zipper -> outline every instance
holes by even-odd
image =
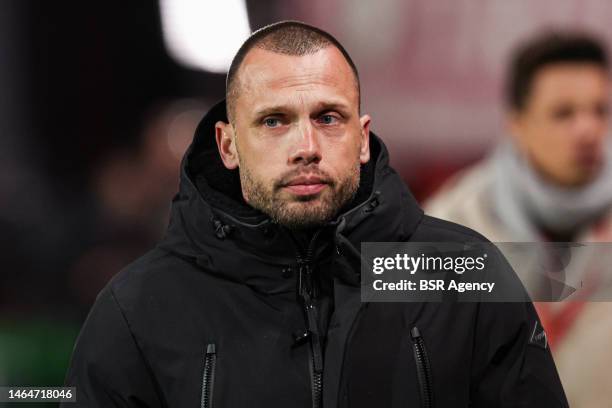
[[[208,343],[206,349],[205,353],[203,379],[202,382],[201,408],[212,408],[215,375],[216,357],[216,348],[214,343]]]
[[[312,390],[313,408],[317,408],[321,407],[322,391],[322,372],[312,372]]]
[[[313,281],[312,270],[312,260],[314,245],[321,230],[317,230],[313,236],[305,253],[298,256],[297,261],[299,266],[298,289],[298,293],[303,305],[306,319],[308,336],[310,342],[310,346],[311,361],[310,366],[312,393],[312,403],[313,408],[321,408],[322,389],[323,357],[320,332],[318,327],[316,307],[313,300],[317,295],[316,285]]]
[[[315,314],[316,312],[316,308],[312,302],[310,295],[306,292],[302,296],[308,323],[308,329],[310,342],[311,366],[311,375],[312,397],[313,408],[318,408],[321,406],[322,388],[323,360],[322,349],[320,339],[320,334]]]
[[[434,403],[433,394],[433,384],[430,363],[424,341],[419,330],[416,326],[411,329],[411,336],[413,343],[414,353],[417,369],[418,380],[420,387],[421,402],[423,408],[432,408]]]

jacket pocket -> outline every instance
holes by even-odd
[[[216,356],[216,348],[214,343],[209,343],[206,347],[204,359],[204,367],[202,381],[201,404],[201,408],[212,408],[215,376]]]
[[[420,389],[421,403],[423,408],[432,408],[434,404],[433,385],[431,368],[428,355],[424,341],[419,330],[416,326],[411,329],[411,336],[413,344],[414,355],[416,364],[418,380]]]

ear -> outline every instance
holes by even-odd
[[[370,159],[369,133],[369,129],[371,120],[370,116],[366,114],[361,117],[360,118],[361,135],[360,154],[360,160],[361,164],[367,163]]]
[[[239,163],[235,140],[235,133],[232,125],[219,120],[215,125],[216,141],[221,158],[226,168],[232,170],[237,168]]]

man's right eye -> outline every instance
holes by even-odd
[[[278,127],[280,124],[280,120],[277,118],[266,118],[263,123],[266,127],[273,128]]]
[[[552,115],[554,119],[561,120],[565,120],[570,118],[574,115],[575,111],[574,107],[568,106],[561,106],[556,108],[552,111]]]

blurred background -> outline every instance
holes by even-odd
[[[612,2],[605,0],[377,0],[194,0],[57,2],[4,0],[0,2],[0,254],[0,385],[61,385],[77,333],[100,288],[121,268],[153,246],[165,229],[171,199],[177,189],[179,163],[200,118],[213,103],[224,96],[225,71],[235,51],[252,30],[282,19],[297,19],[320,27],[336,36],[354,58],[361,74],[363,110],[372,116],[372,130],[387,142],[393,163],[421,202],[428,198],[450,175],[481,158],[504,135],[502,82],[510,51],[523,39],[547,27],[582,28],[612,41]]]

